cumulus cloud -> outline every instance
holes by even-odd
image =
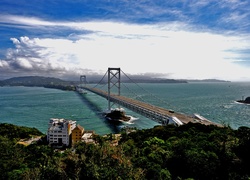
[[[19,75],[50,75],[58,77],[77,75],[81,74],[82,70],[88,73],[91,71],[86,68],[82,68],[78,66],[79,64],[74,59],[74,52],[69,51],[71,48],[74,49],[74,43],[68,40],[54,39],[43,39],[35,38],[31,39],[25,36],[26,37],[20,37],[20,39],[14,38],[10,38],[16,48],[8,49],[6,55],[6,59],[0,61],[0,68],[2,73],[6,73],[10,72],[19,73]]]

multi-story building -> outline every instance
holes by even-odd
[[[71,142],[71,138],[70,137],[73,129],[75,129],[76,125],[76,121],[70,120],[61,119],[51,118],[48,125],[47,140],[50,143],[48,144],[64,145],[69,146]]]
[[[72,142],[73,144],[77,142],[81,141],[82,136],[84,132],[84,128],[78,124],[72,131]]]

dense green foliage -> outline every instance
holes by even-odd
[[[0,123],[0,136],[7,137],[5,138],[12,139],[22,139],[29,138],[33,136],[39,136],[43,135],[40,131],[35,128],[31,128],[19,126],[14,125],[5,123]]]
[[[46,145],[33,144],[26,147],[15,143],[12,139],[1,133],[0,140],[0,179],[249,179],[250,175],[250,128],[244,127],[234,130],[229,127],[224,127],[208,126],[192,123],[178,127],[172,126],[163,127],[162,125],[151,129],[141,130],[129,134],[123,133],[118,146],[111,146],[109,142],[110,138],[105,139],[100,136],[96,136],[95,139],[98,145],[82,143],[77,144],[74,148],[66,150],[62,153],[54,150],[50,147]],[[0,132],[4,132],[3,126],[0,126]]]

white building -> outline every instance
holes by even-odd
[[[94,131],[86,131],[81,138],[82,141],[86,143],[94,143],[93,137],[94,133]]]
[[[76,126],[76,121],[61,119],[52,118],[49,120],[47,136],[47,142],[48,140],[49,144],[53,144],[64,145],[68,146],[69,145],[71,140],[70,141],[70,136],[72,132],[72,131]]]

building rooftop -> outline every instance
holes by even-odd
[[[68,128],[68,124],[76,124],[76,121],[63,119],[51,118],[49,122],[49,126],[48,130],[53,131],[59,131],[63,129]]]
[[[84,133],[84,136],[83,134],[82,139],[90,139],[93,134],[94,133]]]
[[[85,129],[80,125],[79,124],[73,129],[78,129],[82,131]]]

